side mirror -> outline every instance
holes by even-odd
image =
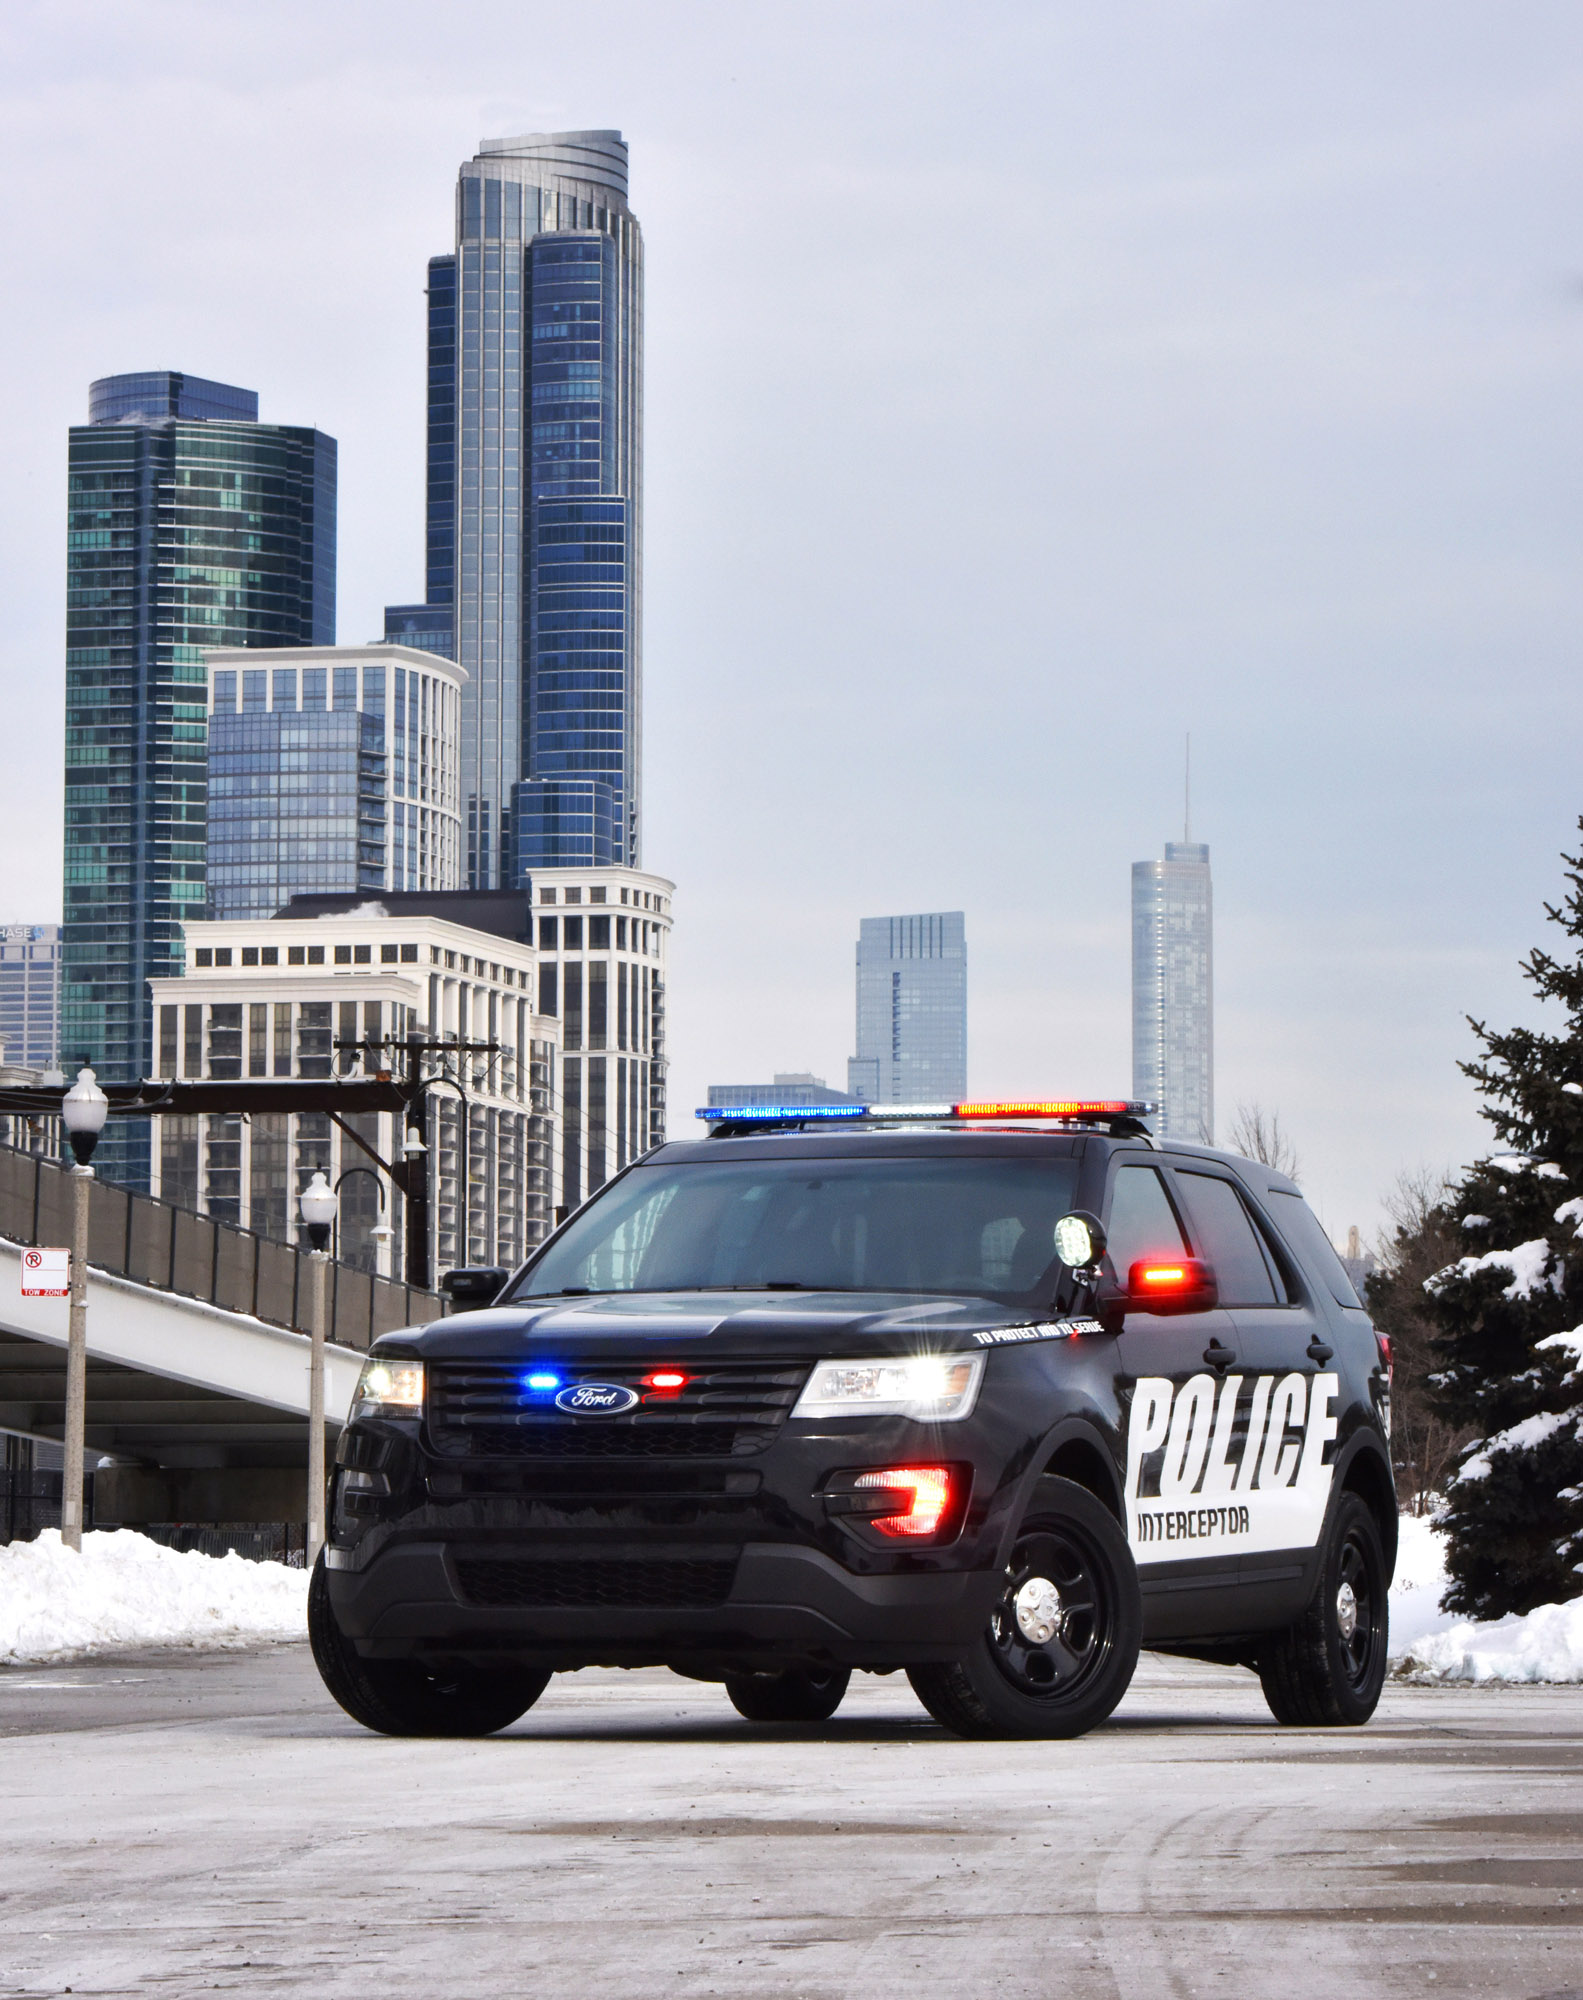
[[[1054,1226],[1054,1245],[1058,1259],[1067,1268],[1079,1271],[1096,1270],[1104,1255],[1107,1241],[1105,1230],[1097,1217],[1085,1211],[1075,1211],[1062,1216]]]
[[[464,1310],[488,1306],[495,1300],[506,1284],[511,1272],[501,1267],[458,1267],[444,1274],[440,1281],[440,1290],[449,1297],[454,1307]]]
[[[1130,1265],[1125,1306],[1130,1311],[1142,1311],[1160,1315],[1182,1314],[1212,1310],[1218,1302],[1218,1290],[1213,1270],[1207,1262],[1192,1257],[1141,1259]]]

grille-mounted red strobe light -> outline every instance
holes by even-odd
[[[890,1489],[907,1498],[901,1511],[870,1517],[868,1524],[887,1535],[902,1538],[929,1536],[937,1532],[951,1504],[951,1472],[947,1466],[893,1468],[861,1474],[855,1481],[855,1490]]]
[[[659,1368],[642,1377],[645,1388],[663,1397],[677,1395],[692,1378],[685,1372],[675,1368]]]

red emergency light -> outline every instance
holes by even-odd
[[[952,1480],[949,1466],[891,1468],[862,1474],[855,1481],[855,1490],[890,1489],[905,1497],[905,1503],[899,1511],[870,1517],[869,1524],[888,1536],[903,1538],[930,1536],[937,1532],[952,1503]]]
[[[952,1115],[963,1119],[1018,1117],[1074,1119],[1148,1115],[1154,1108],[1151,1104],[1121,1100],[1009,1100],[1005,1101],[970,1101],[953,1104]]]

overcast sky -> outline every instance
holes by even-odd
[[[852,1047],[853,944],[862,914],[962,907],[968,915],[971,1089],[982,1094],[1129,1089],[1129,865],[1180,835],[1182,735],[1194,734],[1193,835],[1210,843],[1216,896],[1217,1095],[1222,1132],[1242,1099],[1279,1110],[1328,1226],[1375,1225],[1379,1195],[1401,1168],[1467,1157],[1479,1144],[1463,1015],[1527,1016],[1516,960],[1537,938],[1583,803],[1578,656],[1583,234],[1577,218],[1583,19],[1577,5],[1236,1],[715,5],[376,0],[11,0],[0,15],[7,442],[0,474],[0,662],[11,751],[0,807],[0,919],[58,917],[66,434],[97,374],[171,366],[256,388],[265,420],[320,424],[341,441],[340,639],[377,638],[383,603],[421,597],[424,261],[451,246],[454,171],[482,136],[592,125],[623,130],[648,253],[645,864],[676,879],[671,1129],[686,1129],[707,1085],[807,1067],[839,1083]]]

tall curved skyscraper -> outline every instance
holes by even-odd
[[[627,147],[617,131],[580,131],[485,141],[459,172],[455,253],[429,262],[429,426],[427,604],[389,609],[386,637],[450,652],[467,670],[462,747],[468,886],[490,889],[516,882],[536,867],[640,865],[642,354],[642,235],[627,203]]]

